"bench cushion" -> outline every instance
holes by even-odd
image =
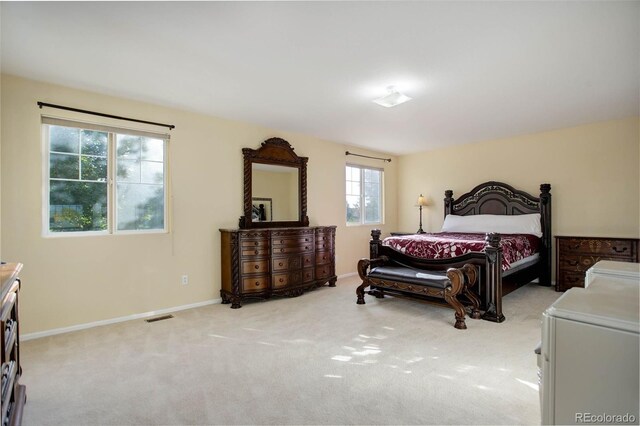
[[[426,286],[434,288],[443,289],[450,285],[450,282],[445,271],[426,271],[400,266],[381,266],[373,268],[367,276],[374,278]]]

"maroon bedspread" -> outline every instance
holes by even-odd
[[[483,252],[487,244],[485,240],[485,234],[469,233],[444,233],[415,234],[403,236],[394,236],[383,239],[382,244],[405,254],[426,259],[436,259],[456,257],[471,252]],[[512,263],[532,255],[538,251],[539,239],[533,235],[521,234],[501,234],[500,246],[503,250],[502,271],[508,270]]]

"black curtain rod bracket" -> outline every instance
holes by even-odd
[[[142,120],[119,116],[86,110],[52,104],[42,102],[38,101],[37,104],[41,110],[44,107],[54,108],[59,109],[76,112],[93,115],[109,118],[134,122],[153,125],[170,128],[168,129],[173,130],[175,127],[175,125],[161,123]]]
[[[379,160],[381,160],[385,162],[391,162],[392,160],[388,158],[384,158],[369,156],[352,153],[346,150],[345,155],[349,155],[367,158]]]

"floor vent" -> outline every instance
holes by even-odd
[[[149,323],[159,321],[173,318],[173,315],[164,315],[158,317],[146,319],[145,321]]]

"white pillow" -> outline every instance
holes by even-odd
[[[539,212],[534,214],[512,215],[479,215],[461,216],[449,214],[445,218],[441,232],[464,232],[481,233],[494,232],[506,234],[530,234],[538,237],[542,236],[541,224]]]

